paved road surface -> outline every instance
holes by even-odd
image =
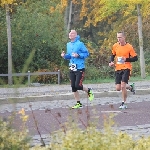
[[[115,114],[114,119],[117,126],[116,130],[121,130],[138,137],[143,135],[148,136],[150,135],[150,94],[144,95],[135,95],[129,94],[128,103],[128,109],[124,110],[118,109],[121,101],[121,96],[115,97],[103,97],[95,98],[94,102],[90,102],[85,98],[81,99],[84,106],[82,109],[77,109],[73,110],[69,108],[76,102],[72,99],[68,100],[40,101],[14,104],[4,104],[0,106],[0,115],[6,120],[11,113],[15,107],[17,112],[22,108],[26,109],[26,114],[29,115],[29,121],[28,119],[27,124],[29,131],[30,135],[32,135],[34,144],[36,144],[40,142],[38,133],[36,129],[33,117],[34,113],[35,118],[38,123],[39,130],[47,145],[50,140],[49,136],[51,132],[58,130],[63,123],[66,122],[69,116],[75,119],[75,115],[78,115],[78,122],[81,128],[85,128],[87,121],[87,108],[91,118],[95,117],[98,118],[98,124],[99,128],[102,128],[104,119],[111,113]],[[19,126],[21,122],[19,114],[15,118],[15,126]],[[32,115],[31,108],[33,111]],[[30,109],[29,105],[33,107],[31,107]]]

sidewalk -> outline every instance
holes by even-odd
[[[47,86],[30,87],[12,88],[0,88],[0,94],[1,92],[0,99],[0,103],[5,103],[9,100],[14,100],[17,102],[23,102],[28,100],[33,101],[42,101],[49,100],[47,101],[60,100],[65,100],[74,99],[73,94],[71,91],[71,89],[70,85],[49,85]],[[92,88],[95,96],[95,98],[104,97],[118,97],[119,94],[120,96],[120,92],[115,91],[115,84],[113,83],[103,83],[99,84],[84,84],[84,86]],[[143,95],[150,94],[150,82],[148,81],[137,81],[139,82],[134,82],[136,87],[136,95]],[[87,98],[87,94],[83,94],[82,95],[83,91],[79,91],[81,94],[81,98]]]

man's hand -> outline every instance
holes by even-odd
[[[65,52],[63,51],[61,54],[62,58],[63,57],[65,56]]]
[[[115,66],[114,62],[110,62],[109,65],[110,67],[114,67]]]
[[[76,53],[72,53],[72,56],[75,57],[79,57],[79,54]]]

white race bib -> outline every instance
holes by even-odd
[[[124,64],[125,62],[123,58],[124,57],[117,57],[117,64]]]
[[[76,64],[71,64],[70,69],[70,70],[74,71],[78,71],[77,70],[76,66],[77,68]]]

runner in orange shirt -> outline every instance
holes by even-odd
[[[130,85],[131,86],[127,85],[128,83],[129,78],[131,74],[132,65],[131,62],[134,62],[138,60],[137,54],[136,53],[134,49],[131,44],[127,43],[125,39],[125,35],[124,32],[118,32],[117,35],[118,42],[113,45],[112,49],[112,53],[111,60],[109,64],[110,67],[115,67],[115,78],[116,90],[118,91],[122,90],[122,97],[123,99],[121,104],[119,108],[122,109],[126,109],[127,107],[127,105],[125,104],[127,97],[127,89],[131,90],[131,92],[135,92],[134,84]]]

